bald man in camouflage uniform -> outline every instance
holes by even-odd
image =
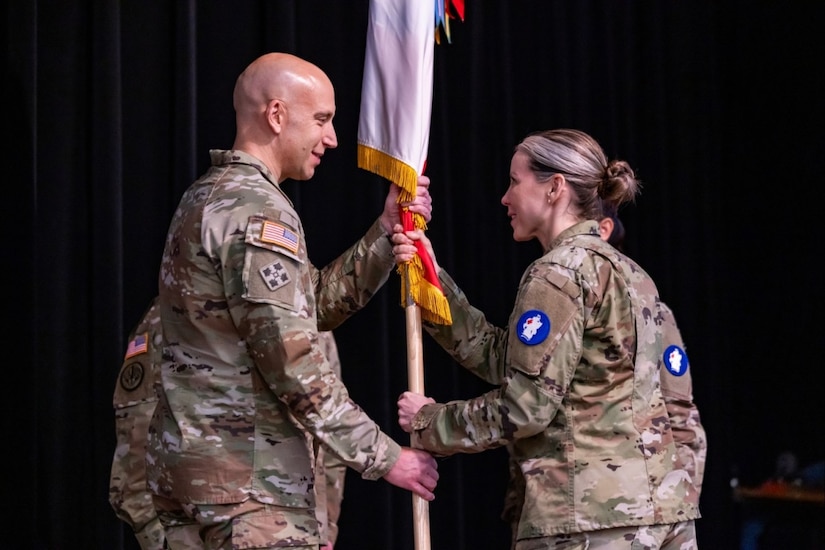
[[[317,449],[321,444],[367,480],[382,479],[431,501],[438,477],[437,463],[427,452],[398,445],[356,404],[331,368],[320,345],[318,330],[331,330],[367,304],[395,269],[388,235],[399,221],[399,188],[390,184],[383,212],[359,241],[321,270],[311,264],[301,219],[280,184],[287,179],[310,180],[326,151],[336,147],[334,89],[326,74],[318,67],[293,55],[274,53],[259,57],[242,72],[235,85],[236,135],[232,150],[211,150],[212,167],[185,192],[170,224],[160,269],[159,292],[164,344],[159,402],[150,425],[147,458],[148,484],[172,549],[187,547],[174,536],[197,527],[205,548],[317,548],[321,543],[314,486]],[[421,176],[414,198],[400,205],[431,219],[429,180]]]
[[[110,503],[117,516],[131,527],[142,550],[162,550],[166,548],[163,527],[152,504],[152,497],[146,486],[146,446],[148,426],[157,402],[157,394],[154,387],[157,369],[161,361],[161,325],[157,296],[151,302],[137,325],[129,335],[129,342],[116,384],[113,400],[115,415],[117,445],[113,459],[110,478]],[[318,453],[317,478],[315,482],[321,538],[326,544],[321,550],[332,550],[338,534],[338,522],[343,496],[346,468],[334,455],[320,448]],[[333,371],[341,377],[341,363],[333,332],[319,332],[319,341]],[[196,531],[184,538],[193,548],[201,545]]]

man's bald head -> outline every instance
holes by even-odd
[[[317,66],[305,60],[290,54],[276,52],[263,55],[252,62],[237,79],[233,95],[233,104],[239,118],[252,113],[261,113],[270,100],[277,98],[293,102],[299,94],[326,86],[331,88],[332,84],[327,75]]]
[[[336,111],[334,88],[328,76],[317,66],[296,56],[284,53],[268,53],[254,60],[237,79],[233,95],[233,102],[236,113],[236,133],[233,149],[243,151],[263,161],[279,181],[288,178],[299,180],[310,179],[325,150],[337,147],[337,138],[332,122]]]

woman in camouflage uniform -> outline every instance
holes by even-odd
[[[634,200],[640,185],[627,161],[607,159],[600,145],[590,136],[578,130],[562,129],[531,134],[516,146],[511,162],[509,187],[500,201],[507,209],[516,242],[538,239],[544,254],[529,266],[522,277],[508,327],[492,326],[444,270],[440,270],[428,238],[420,231],[404,233],[398,225],[393,236],[395,257],[399,263],[413,259],[415,239],[420,239],[430,253],[450,304],[453,325],[424,327],[458,363],[497,388],[476,398],[442,403],[408,391],[398,399],[399,425],[414,435],[420,447],[437,454],[474,453],[506,445],[524,478],[524,495],[513,546],[518,550],[551,549],[624,549],[657,548],[685,550],[696,547],[694,520],[699,517],[698,494],[687,471],[681,466],[660,385],[658,365],[664,350],[663,309],[655,284],[642,268],[600,238],[598,224],[605,203],[615,207]]]

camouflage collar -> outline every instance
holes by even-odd
[[[589,235],[599,237],[599,226],[597,221],[593,220],[585,220],[569,227],[560,233],[550,244],[550,245],[545,252],[548,252],[561,244],[565,241],[569,240],[578,235]]]

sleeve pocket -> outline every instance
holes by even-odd
[[[246,248],[243,271],[244,299],[254,302],[269,303],[296,312],[300,306],[302,265],[305,263],[298,254],[299,248],[299,235],[283,223],[259,216],[249,217],[245,238]]]
[[[537,376],[544,370],[552,355],[579,310],[578,303],[572,296],[578,293],[578,287],[561,275],[556,281],[550,280],[549,273],[542,279],[534,279],[527,283],[519,298],[516,311],[511,321],[508,349],[510,355],[509,362],[512,367],[530,376]],[[545,337],[539,344],[526,345],[519,337],[519,321],[524,312],[533,312],[541,314],[550,325]]]

